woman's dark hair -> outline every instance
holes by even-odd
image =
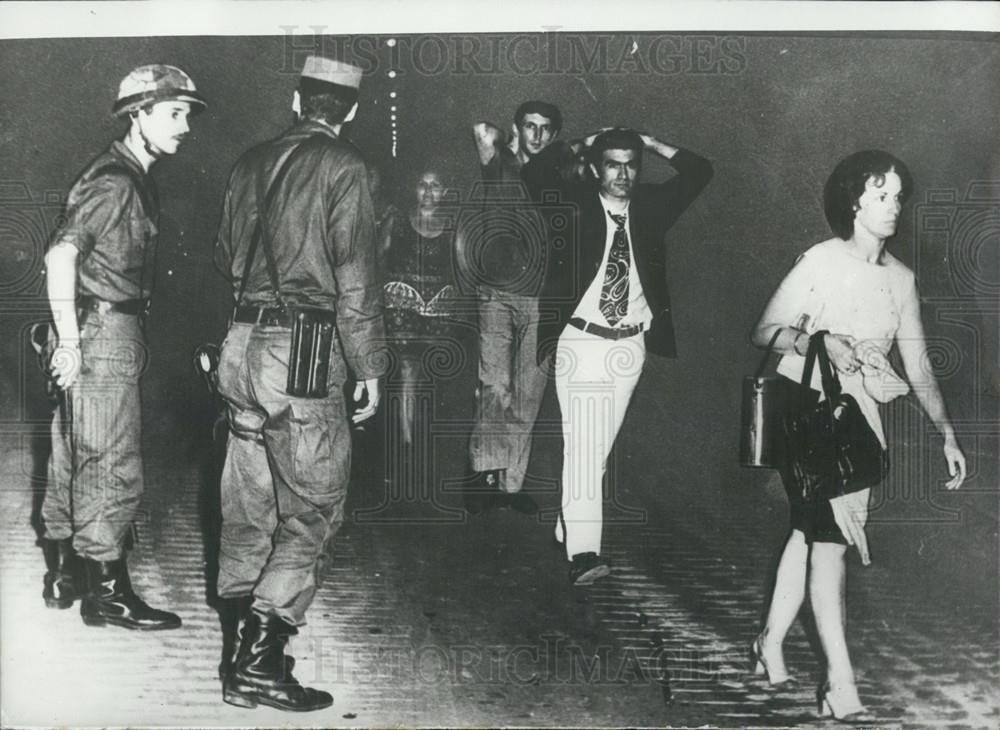
[[[600,166],[604,151],[615,149],[635,151],[637,159],[641,161],[644,145],[642,139],[638,133],[631,129],[617,128],[603,132],[595,138],[588,151],[589,161],[596,166]]]
[[[300,80],[299,86],[301,113],[302,118],[312,120],[323,121],[332,125],[342,123],[358,99],[358,89],[351,87],[327,82],[303,76]]]
[[[561,130],[563,121],[560,110],[554,105],[547,102],[533,100],[522,103],[515,112],[514,119],[515,125],[519,127],[522,125],[525,116],[529,114],[538,114],[551,121],[553,136]]]
[[[912,178],[906,165],[890,153],[880,150],[864,150],[853,154],[842,160],[833,170],[824,187],[824,210],[826,218],[833,232],[842,239],[848,239],[854,234],[854,222],[858,200],[865,191],[866,182],[873,177],[877,186],[881,186],[889,172],[895,172],[901,179],[901,200],[905,202],[911,193],[913,185]]]

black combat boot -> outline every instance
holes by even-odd
[[[219,680],[223,682],[233,666],[240,645],[242,628],[249,614],[253,596],[246,595],[233,598],[222,599],[220,609],[220,621],[222,629],[223,642],[221,659],[218,669]]]
[[[84,623],[90,626],[101,626],[112,625],[134,630],[163,630],[181,627],[181,620],[176,614],[152,608],[136,595],[132,587],[125,558],[112,561],[97,561],[86,559],[89,589],[82,599],[80,612]]]
[[[82,586],[78,573],[79,560],[72,546],[72,537],[56,540],[43,539],[42,544],[47,569],[43,581],[43,597],[46,607],[60,609],[68,609],[80,595]]]
[[[218,669],[219,680],[225,682],[227,674],[231,672],[235,664],[245,623],[251,612],[253,597],[248,595],[234,598],[223,599],[220,614],[223,633],[223,641],[222,656]],[[295,664],[295,659],[289,655],[285,655],[284,660],[287,673],[291,673]]]
[[[333,704],[333,697],[324,691],[302,686],[291,673],[284,651],[288,637],[297,633],[297,629],[283,620],[273,615],[263,616],[252,610],[243,627],[240,646],[233,668],[226,677],[223,688],[223,700],[230,704],[250,709],[261,704],[288,711],[311,711],[326,708]]]

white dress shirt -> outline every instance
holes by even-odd
[[[574,316],[579,317],[589,323],[605,326],[610,326],[600,309],[600,300],[610,253],[617,226],[608,214],[612,212],[604,197],[599,195],[605,218],[606,230],[606,238],[602,264],[578,305],[574,311]],[[652,322],[652,313],[644,296],[635,261],[635,257],[630,230],[630,219],[627,208],[620,214],[626,216],[626,233],[630,257],[629,284],[629,299],[626,314],[614,327],[621,328],[642,324],[647,328]]]

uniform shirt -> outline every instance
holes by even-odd
[[[388,363],[372,356],[384,343],[382,291],[378,278],[374,212],[364,160],[353,145],[339,138],[333,130],[320,122],[303,121],[281,136],[247,151],[233,168],[223,203],[223,212],[215,249],[216,266],[233,281],[234,293],[238,293],[258,213],[257,202],[258,177],[264,175],[267,188],[288,156],[301,143],[283,178],[276,187],[267,217],[270,247],[275,259],[282,296],[287,304],[321,308],[334,312],[346,361],[359,379],[380,377]],[[263,240],[258,246],[245,290],[244,302],[271,305],[277,300],[268,274]]]
[[[140,163],[122,142],[115,140],[107,150],[90,163],[72,187],[68,197],[65,223],[55,234],[50,245],[71,244],[79,250],[77,291],[79,296],[90,296],[112,302],[151,297],[157,238],[158,207],[154,180],[143,169]]]
[[[600,299],[609,258],[617,226],[609,216],[611,211],[604,197],[599,195],[600,201],[605,214],[606,228],[606,236],[605,247],[600,268],[574,311],[574,316],[579,317],[590,323],[606,326],[610,326],[600,308]],[[630,220],[627,207],[625,211],[627,239],[630,255],[629,284],[629,299],[626,314],[614,327],[621,328],[642,324],[648,327],[652,321],[652,313],[644,296],[637,269],[631,234],[629,230]]]

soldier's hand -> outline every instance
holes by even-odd
[[[61,342],[54,350],[50,362],[50,372],[57,386],[63,390],[69,389],[75,381],[82,365],[82,358],[79,340]]]
[[[361,423],[371,417],[376,413],[380,399],[379,379],[375,378],[374,379],[362,380],[356,383],[353,395],[353,399],[357,404],[363,401],[365,394],[367,394],[367,402],[352,415],[352,422],[355,424]]]

